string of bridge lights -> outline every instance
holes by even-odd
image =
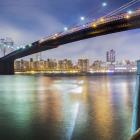
[[[119,13],[120,12],[126,9],[139,2],[140,2],[140,0],[133,0],[129,2],[114,10],[102,17],[101,16],[102,19],[107,17],[112,16]],[[26,45],[21,45],[16,47],[15,45],[14,47],[12,46],[13,47],[8,46],[6,47],[11,48],[15,50],[18,50],[32,47],[32,44],[27,44],[29,45],[24,46]],[[84,23],[85,21],[85,19],[86,21],[88,17],[88,15],[86,19],[85,17],[86,16],[81,16],[79,20],[82,22],[80,23]],[[72,26],[68,28],[66,25],[63,30],[65,32],[66,32],[70,29],[75,27],[76,26]],[[106,2],[104,2],[100,5],[105,8],[106,7],[108,6],[108,3]],[[56,33],[52,36],[55,36],[53,38],[55,39],[58,35],[59,34],[64,33],[62,32],[58,33]],[[132,10],[128,10],[127,12],[129,15],[133,13],[133,11]],[[84,27],[87,25],[83,24],[82,26]],[[76,27],[78,27],[77,25]]]
[[[6,48],[16,50],[28,48],[32,47],[32,44],[24,45],[12,46],[4,44],[3,44],[1,48]]]
[[[81,23],[82,22],[86,20],[85,16],[81,16],[80,19]],[[102,7],[106,7],[108,5],[107,2],[103,2],[101,5]],[[65,26],[64,29],[64,31],[68,31],[69,28]],[[85,26],[83,23],[83,28]]]
[[[139,2],[140,2],[140,0],[133,0],[123,5],[117,9],[114,10],[109,13],[105,16],[103,17],[112,16],[119,13],[120,12],[130,7]],[[130,15],[132,12],[132,10],[127,11]]]
[[[100,18],[106,18],[104,17],[112,16],[119,13],[120,12],[130,7],[139,2],[140,2],[140,0],[133,0],[129,2],[116,9],[112,11],[106,15]],[[88,15],[86,19],[84,16],[81,16],[80,18],[80,22],[81,20],[82,22],[86,20],[88,17]],[[103,2],[102,5],[102,7],[107,7],[108,5],[108,3],[107,2]],[[128,14],[132,14],[134,12],[132,10],[128,10],[127,12]],[[64,27],[64,31],[68,31],[69,28],[68,27]],[[84,27],[85,27],[84,23],[83,26]]]

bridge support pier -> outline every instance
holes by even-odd
[[[0,60],[0,75],[13,75],[14,73],[14,60]]]

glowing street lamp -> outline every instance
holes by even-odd
[[[80,19],[82,21],[86,20],[85,19],[85,17],[81,16]]]
[[[64,31],[67,31],[69,29],[66,27],[64,27]]]
[[[133,13],[130,9],[127,13],[129,14],[129,15]]]
[[[105,3],[104,1],[102,4],[103,7],[106,7],[107,5],[106,1]]]

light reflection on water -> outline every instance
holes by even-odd
[[[131,126],[132,102],[135,86],[135,75],[121,76],[102,76],[80,77],[57,77],[35,76],[16,76],[0,76],[0,139],[5,140],[47,140],[114,140],[126,140],[130,137]]]

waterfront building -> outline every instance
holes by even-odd
[[[48,70],[53,70],[57,69],[57,63],[55,59],[54,60],[52,59],[46,59],[48,60],[44,63],[45,65],[45,69]]]
[[[88,72],[89,70],[89,59],[78,59],[78,65],[77,63],[79,71],[82,72]]]
[[[73,69],[73,64],[71,60],[65,59],[63,60],[59,60],[57,65],[57,69],[60,71],[71,71],[69,70]]]
[[[15,71],[20,72],[30,71],[30,62],[28,61],[26,61],[22,59],[20,60],[15,61],[14,65],[15,69]]]
[[[26,60],[20,59],[22,60],[16,60],[14,64],[15,70],[17,72],[35,71],[39,72],[40,71],[55,73],[55,72],[58,73],[60,72],[65,73],[85,72],[90,72],[92,73],[97,72],[101,73],[100,72],[104,73],[105,72],[135,72],[136,70],[136,62],[134,61],[128,61],[130,60],[124,61],[117,61],[116,63],[112,63],[112,64],[102,61],[98,60],[94,61],[92,65],[90,67],[89,62],[89,60],[87,59],[78,59],[78,63],[75,65],[73,64],[71,60],[66,59],[57,61],[58,60],[52,59],[42,60],[38,61],[34,61],[33,58],[30,58],[30,60]]]
[[[97,72],[100,71],[101,67],[101,61],[99,60],[95,60],[97,61],[94,61],[91,67],[93,71]]]
[[[106,52],[106,61],[111,63],[111,64],[115,62],[116,58],[115,54],[117,53],[112,49],[112,50]]]
[[[21,62],[19,61],[15,61],[14,66],[16,72],[20,72],[21,70]]]

